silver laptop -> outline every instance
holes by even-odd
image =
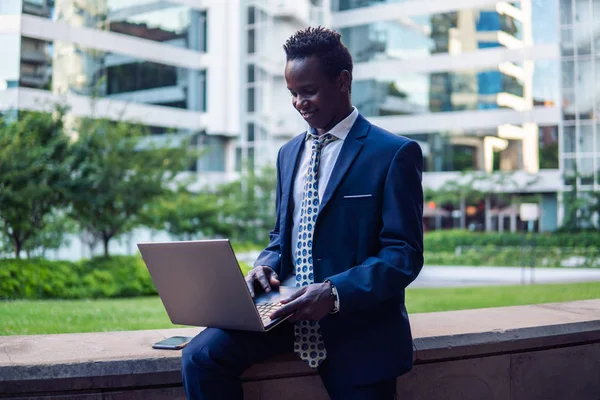
[[[253,331],[268,331],[290,316],[271,320],[269,315],[282,305],[278,301],[296,289],[283,287],[268,294],[263,293],[254,300],[251,296],[229,240],[210,240],[152,243],[139,243],[138,247],[159,295],[171,321],[175,324]]]

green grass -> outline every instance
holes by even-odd
[[[53,300],[49,301],[8,301],[0,302],[0,335],[16,335],[85,332],[171,328],[176,326],[171,324],[159,298],[155,297],[144,298],[70,301]],[[600,281],[590,283],[523,286],[460,288],[411,289],[407,290],[407,307],[410,313],[441,311],[556,302],[600,298]]]
[[[585,282],[587,283],[530,285],[518,286],[500,286],[456,288],[412,289],[407,290],[406,301],[407,308],[410,313],[417,313],[456,310],[534,304],[592,299],[600,298],[600,282]]]

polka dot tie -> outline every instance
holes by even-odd
[[[304,180],[303,195],[301,208],[298,239],[296,253],[295,269],[296,287],[307,286],[314,283],[312,248],[314,230],[319,208],[318,183],[318,175],[321,152],[324,146],[338,139],[334,135],[327,134],[321,137],[309,133],[308,138],[312,144],[312,153],[309,166]],[[295,353],[312,368],[317,368],[326,357],[326,351],[322,336],[320,327],[318,322],[310,321],[298,321],[295,327]]]

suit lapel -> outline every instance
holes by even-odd
[[[363,146],[362,138],[366,137],[371,124],[366,119],[359,114],[352,128],[346,138],[332,172],[330,179],[328,183],[320,205],[319,213],[326,207],[354,160],[360,152]]]
[[[289,195],[290,202],[293,202],[293,185],[300,158],[303,151],[303,146],[306,136],[306,132],[291,139],[289,153],[286,157],[282,157],[283,162],[286,163],[286,160],[291,160],[294,162],[284,165],[284,173],[282,177],[282,193]]]

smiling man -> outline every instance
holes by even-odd
[[[370,124],[351,103],[352,59],[338,32],[322,28],[308,28],[293,35],[284,46],[287,58],[285,76],[293,106],[307,122],[309,129],[281,147],[277,162],[276,224],[270,236],[270,244],[260,255],[246,279],[252,295],[257,290],[271,291],[280,285],[297,287],[294,295],[281,301],[284,305],[273,314],[272,318],[294,313],[289,320],[266,334],[207,328],[184,349],[182,360],[184,384],[189,399],[242,399],[242,389],[239,377],[246,368],[275,355],[293,351],[312,368],[317,368],[331,399],[394,399],[396,377],[412,369],[412,339],[405,303],[405,288],[418,276],[423,264],[422,205],[422,153],[417,143]]]

